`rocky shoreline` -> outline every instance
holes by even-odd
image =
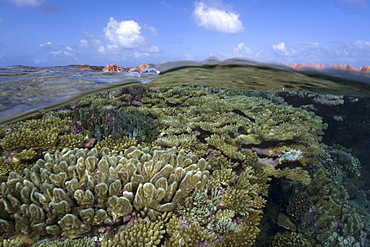
[[[344,72],[354,72],[369,75],[370,73],[370,65],[368,65],[361,67],[355,67],[350,64],[346,65],[335,63],[331,65],[320,64],[316,63],[293,63],[289,64],[283,64],[297,70],[301,71],[302,70],[319,70],[317,71],[326,70],[334,70]]]

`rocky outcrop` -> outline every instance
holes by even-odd
[[[109,64],[111,65],[106,65],[103,69],[102,71],[105,72],[121,72],[126,71],[123,68],[119,67],[115,64]]]
[[[369,65],[362,67],[355,67],[350,64],[346,65],[335,63],[331,65],[327,65],[314,63],[294,63],[290,64],[285,64],[290,67],[291,67],[296,70],[337,70],[345,72],[354,72],[367,75],[370,75],[370,67]]]

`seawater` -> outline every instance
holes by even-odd
[[[281,105],[289,105],[307,110],[321,117],[328,126],[323,136],[322,143],[328,147],[327,151],[338,163],[342,162],[343,167],[325,167],[333,172],[331,179],[339,184],[346,182],[347,203],[361,219],[361,229],[356,229],[353,236],[343,230],[350,224],[355,224],[342,215],[333,215],[333,227],[338,231],[325,235],[320,232],[320,226],[307,221],[305,225],[300,222],[294,222],[294,217],[285,212],[290,198],[299,187],[288,181],[280,182],[272,180],[260,227],[261,231],[255,242],[255,246],[271,246],[274,236],[294,233],[309,236],[308,232],[312,231],[312,239],[307,239],[316,246],[369,246],[370,224],[370,183],[367,178],[370,174],[370,76],[356,72],[333,70],[308,70],[298,71],[282,65],[266,64],[244,60],[233,59],[222,61],[210,60],[203,62],[183,61],[171,62],[155,65],[143,73],[113,72],[104,72],[80,66],[67,66],[43,68],[23,66],[16,66],[0,68],[0,124],[2,128],[8,128],[9,124],[28,119],[40,118],[47,112],[69,109],[74,102],[92,95],[106,95],[113,96],[109,92],[127,87],[141,86],[145,87],[178,86],[187,85],[196,88],[207,88],[211,91],[225,90],[224,93],[233,90],[246,97],[260,97]],[[355,177],[345,178],[339,174],[349,161],[356,165],[358,160],[360,169]],[[279,212],[289,216],[297,228],[292,229],[280,221]],[[1,149],[1,155],[9,160],[11,155],[8,150]],[[319,214],[324,214],[313,204],[309,210]],[[2,133],[1,139],[8,133]]]

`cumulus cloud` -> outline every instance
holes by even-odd
[[[111,17],[108,22],[107,26],[104,30],[105,37],[111,42],[107,45],[107,49],[115,51],[123,49],[130,49],[139,47],[145,44],[145,40],[141,33],[141,26],[136,22],[132,20],[123,21],[119,22],[112,17]]]
[[[236,48],[233,49],[233,52],[235,56],[240,57],[250,56],[254,53],[246,46],[246,44],[242,42],[238,44]]]
[[[195,2],[195,7],[193,13],[194,20],[197,25],[206,29],[220,33],[225,33],[234,34],[243,32],[244,28],[242,23],[239,19],[239,14],[228,11],[221,7],[213,7],[204,2]]]

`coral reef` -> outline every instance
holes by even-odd
[[[59,120],[50,118],[41,119],[29,120],[12,124],[9,126],[12,130],[9,134],[4,137],[1,144],[4,149],[25,148],[27,149],[32,148],[49,148],[53,146],[57,141],[58,136],[59,132],[63,129],[63,127],[67,126],[68,122],[64,120]]]
[[[194,246],[198,245],[203,246],[208,246],[212,244],[212,240],[215,236],[215,234],[210,234],[204,227],[200,226],[199,222],[193,221],[189,221],[185,219],[171,218],[167,225],[168,225],[167,233],[171,236],[165,246]]]
[[[208,180],[209,173],[205,159],[199,159],[193,154],[175,148],[169,149],[162,149],[158,147],[150,149],[133,146],[120,153],[112,152],[106,147],[99,151],[95,149],[64,149],[53,154],[46,154],[44,159],[39,159],[33,167],[25,170],[21,173],[11,172],[7,182],[1,184],[0,215],[0,232],[21,233],[32,236],[50,234],[73,238],[90,231],[91,226],[102,224],[114,224],[121,217],[129,214],[134,210],[139,211],[147,207],[154,212],[163,212],[173,210],[178,202],[186,198],[196,189],[203,190]]]
[[[349,182],[348,178],[358,178],[361,165],[346,149],[326,148],[323,155],[324,145],[320,143],[325,125],[320,118],[304,110],[282,104],[277,105],[266,99],[246,96],[243,92],[197,87],[152,87],[138,90],[140,95],[123,90],[89,97],[61,110],[47,114],[43,119],[20,122],[0,130],[1,148],[0,168],[2,183],[0,187],[0,232],[6,238],[26,236],[36,242],[44,238],[57,239],[61,241],[41,241],[33,246],[55,245],[110,246],[253,246],[262,227],[261,220],[269,195],[275,199],[275,204],[280,206],[273,218],[275,229],[267,238],[273,246],[336,246],[342,242],[357,246],[365,233],[365,218],[348,200],[347,187],[343,187],[335,174],[343,174],[342,181]],[[289,188],[284,195],[269,190],[269,184],[277,181]],[[319,161],[326,167],[318,169]],[[339,97],[328,97],[338,101]],[[119,98],[110,97],[117,93]]]
[[[159,246],[161,240],[166,232],[165,228],[165,224],[168,220],[168,216],[171,214],[164,214],[155,221],[151,222],[140,218],[134,221],[134,225],[128,228],[123,228],[119,230],[112,240],[105,238],[102,240],[101,245],[103,247],[114,247],[123,246],[121,247],[142,246],[148,247],[155,246]]]
[[[242,221],[240,225],[238,226],[241,227],[237,230],[229,232],[226,234],[222,244],[218,244],[215,246],[221,246],[244,247],[248,247],[253,246],[255,240],[260,230],[258,227],[260,221],[261,215],[257,213],[253,212],[249,217]]]
[[[319,142],[326,126],[322,123],[321,118],[301,109],[283,105],[276,105],[265,99],[249,97],[242,95],[219,93],[210,94],[203,90],[199,90],[189,87],[174,87],[170,88],[162,88],[150,91],[142,98],[143,106],[137,107],[140,111],[151,116],[155,119],[153,124],[162,132],[158,142],[171,146],[184,144],[175,136],[181,136],[181,139],[189,135],[186,145],[199,149],[200,143],[202,144],[204,153],[208,152],[210,147],[216,148],[230,158],[240,159],[241,155],[237,151],[244,146],[248,148],[252,147],[273,147],[278,144],[293,148],[303,153],[298,161],[304,164],[313,161],[315,155],[323,151],[323,147]],[[208,148],[203,144],[208,143]]]
[[[103,149],[104,148],[108,148],[112,150],[118,151],[122,151],[127,148],[131,146],[135,146],[137,144],[137,140],[133,138],[125,137],[125,136],[115,140],[113,139],[108,137],[101,141],[96,144],[95,147],[96,148],[99,150]]]
[[[313,176],[313,181],[310,186],[307,187],[307,191],[314,206],[316,216],[314,222],[313,221],[314,228],[305,228],[304,235],[305,237],[316,240],[316,243],[328,246],[336,246],[345,238],[347,242],[351,238],[354,245],[355,244],[360,242],[361,233],[364,229],[363,215],[362,217],[357,210],[348,203],[348,195],[344,187],[337,182],[331,179],[328,171],[324,168],[319,168]]]
[[[262,165],[263,169],[267,172],[268,175],[278,177],[276,178],[285,177],[292,180],[299,181],[304,185],[309,185],[311,182],[311,178],[308,172],[300,167],[297,167],[292,169],[285,167],[287,168],[281,169],[276,169],[274,166],[270,165]]]
[[[347,182],[344,180],[357,179],[361,174],[361,165],[359,160],[351,155],[351,150],[345,148],[339,145],[334,145],[330,147],[327,147],[324,153],[319,156],[321,161],[326,168],[330,170],[332,174],[338,182]]]
[[[31,246],[32,247],[93,247],[97,246],[95,240],[85,237],[86,238],[76,239],[68,239],[68,238],[61,241],[62,240],[56,240],[52,241],[48,240],[44,240],[36,243]]]
[[[313,206],[313,204],[308,194],[304,191],[295,191],[289,199],[288,206],[286,210],[293,220],[297,222],[303,220],[303,219],[308,213],[309,208]]]
[[[277,234],[274,237],[274,239],[272,245],[274,247],[308,247],[312,246],[309,241],[299,234],[294,232],[289,232],[291,233]]]
[[[158,132],[153,128],[152,123],[153,119],[150,117],[142,114],[135,110],[128,111],[123,108],[115,109],[103,108],[95,106],[93,107],[82,108],[67,112],[61,113],[55,113],[60,119],[71,118],[74,120],[74,125],[76,129],[80,129],[91,137],[95,137],[100,141],[106,137],[110,137],[115,140],[125,136],[132,138],[146,138],[146,141],[151,142]]]

